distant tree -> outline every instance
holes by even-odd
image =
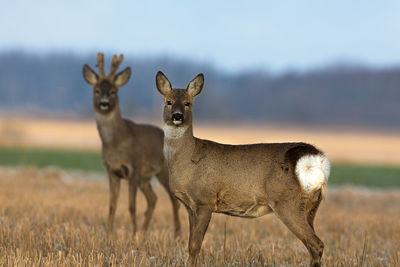
[[[245,72],[234,74],[226,73],[211,66],[190,61],[173,59],[169,57],[138,58],[127,55],[125,65],[132,66],[132,79],[120,92],[122,112],[127,117],[138,116],[161,117],[161,97],[156,93],[154,80],[156,72],[160,70],[167,74],[174,86],[185,88],[188,80],[202,71],[205,75],[205,91],[195,105],[195,115],[200,120],[238,120],[282,122],[292,122],[306,124],[343,124],[389,128],[400,128],[400,89],[400,66],[383,69],[369,68],[362,66],[344,64],[334,65],[302,73],[288,72],[273,76],[266,72],[249,70]],[[80,56],[62,53],[41,55],[15,51],[0,53],[0,112],[15,111],[32,114],[72,114],[76,116],[92,116],[91,88],[83,81],[81,73],[83,64],[88,63],[94,67],[95,63],[95,54]]]

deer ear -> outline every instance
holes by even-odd
[[[159,70],[156,76],[156,85],[158,90],[161,94],[165,96],[171,92],[172,88],[171,84],[165,75],[160,71]]]
[[[202,90],[204,82],[204,75],[201,73],[200,73],[191,81],[187,87],[188,93],[193,97],[199,94]]]
[[[98,81],[99,79],[98,75],[86,64],[83,67],[82,73],[84,78],[86,81],[88,83],[94,86]]]
[[[131,74],[131,69],[129,66],[122,71],[117,74],[114,79],[114,82],[115,86],[119,88],[120,87],[124,85],[129,81]]]

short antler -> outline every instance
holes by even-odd
[[[105,78],[104,65],[104,54],[99,52],[97,55],[97,66],[99,70],[99,78],[101,79]]]
[[[110,70],[110,72],[107,77],[109,80],[113,80],[114,77],[117,70],[119,66],[122,62],[124,58],[123,54],[120,54],[119,59],[116,54],[113,56],[111,65]]]
[[[115,77],[115,74],[118,68],[122,62],[124,58],[123,54],[120,55],[119,58],[115,54],[112,59],[109,75],[108,73],[107,77],[105,74],[104,65],[104,54],[100,52],[97,55],[97,66],[99,70],[99,79],[107,79],[111,81],[113,81]]]

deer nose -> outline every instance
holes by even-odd
[[[173,113],[172,118],[172,120],[177,121],[183,121],[184,118],[182,113]]]

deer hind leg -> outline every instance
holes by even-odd
[[[157,200],[157,196],[154,192],[150,183],[150,179],[146,179],[146,180],[141,182],[140,185],[140,189],[143,193],[145,196],[147,203],[147,209],[145,213],[145,220],[143,224],[143,230],[146,232],[148,229],[153,213],[154,212]]]
[[[109,204],[109,210],[108,223],[107,228],[108,234],[112,234],[113,228],[114,220],[117,207],[117,202],[119,197],[120,189],[120,178],[115,175],[110,171],[108,171],[109,179],[109,187],[110,191]]]
[[[199,266],[199,255],[201,248],[202,243],[212,215],[212,213],[210,209],[206,207],[202,207],[195,210],[194,211],[188,208],[187,208],[189,216],[190,229],[189,246],[189,266]]]
[[[322,195],[321,190],[319,190],[314,194],[315,198],[310,201],[310,207],[308,211],[307,218],[307,220],[310,226],[314,229],[314,221],[316,213],[322,200]]]
[[[179,209],[180,205],[178,200],[173,194],[170,189],[169,184],[169,179],[167,171],[163,170],[162,172],[157,175],[157,177],[160,182],[166,190],[168,193],[172,204],[173,212],[173,216],[175,229],[174,234],[175,232],[175,238],[180,237],[181,233],[181,226],[179,216]]]
[[[315,232],[312,225],[310,224],[310,220],[312,221],[315,215],[311,215],[304,211],[302,211],[300,207],[293,208],[294,206],[292,202],[291,205],[283,205],[274,208],[274,212],[285,225],[301,240],[308,250],[311,256],[311,261],[310,266],[315,267],[321,266],[321,258],[323,253],[324,245]]]

